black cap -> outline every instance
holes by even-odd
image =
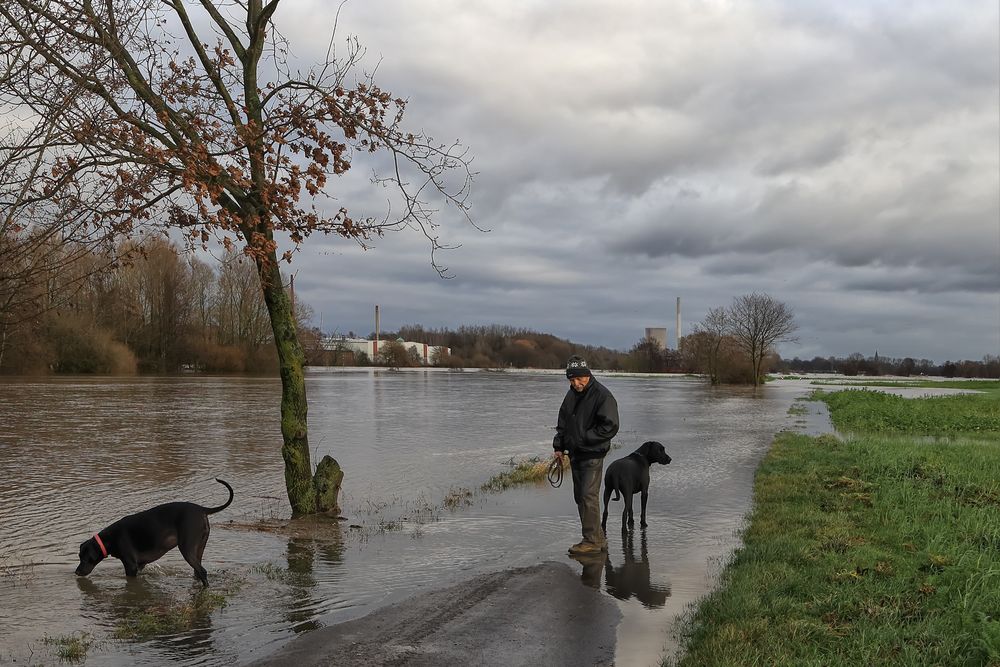
[[[566,374],[567,378],[590,376],[592,375],[591,371],[585,359],[577,355],[573,355],[568,359],[566,366]]]

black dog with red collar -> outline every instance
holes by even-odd
[[[221,511],[232,503],[234,496],[233,488],[223,480],[215,478],[229,490],[229,499],[220,507],[208,508],[190,502],[174,502],[162,504],[141,512],[126,516],[100,531],[80,545],[79,554],[80,563],[74,572],[79,576],[88,576],[100,561],[110,556],[120,559],[124,566],[126,576],[133,577],[146,565],[157,560],[176,545],[204,586],[208,586],[207,573],[201,562],[210,531],[208,515]]]

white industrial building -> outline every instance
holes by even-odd
[[[339,350],[348,350],[354,352],[364,352],[370,360],[374,361],[379,351],[379,347],[385,345],[388,341],[384,339],[380,341],[356,338],[338,337],[328,337],[323,339],[322,344],[323,348],[330,351]],[[408,350],[415,350],[423,365],[430,365],[436,355],[450,355],[450,347],[435,346],[420,342],[396,340]]]

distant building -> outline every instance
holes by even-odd
[[[662,349],[667,349],[667,329],[664,327],[654,327],[656,328],[647,327],[645,330],[645,337],[656,341]]]
[[[370,360],[374,361],[378,352],[378,346],[374,340],[331,336],[322,339],[322,347],[327,350],[348,350],[354,352],[364,352]],[[435,354],[450,354],[450,347],[434,346],[419,342],[399,340],[401,344],[409,350],[414,349],[424,365],[430,365]],[[388,339],[383,339],[378,343],[384,346]]]

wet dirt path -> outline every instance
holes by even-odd
[[[271,656],[251,664],[255,667],[332,665],[356,667],[399,665],[425,666],[472,665],[484,666],[535,665],[614,665],[615,631],[621,615],[613,601],[592,588],[581,585],[579,577],[565,564],[550,562],[534,566],[487,574],[429,594],[418,595],[354,621],[316,630],[287,644]]]

